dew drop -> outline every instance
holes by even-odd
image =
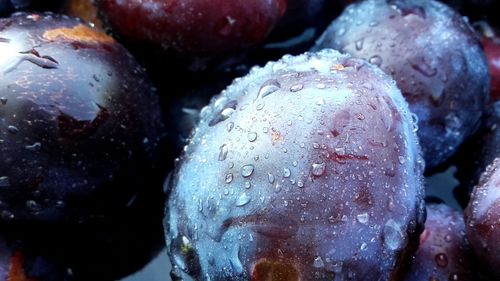
[[[321,268],[325,266],[324,262],[321,257],[320,258],[319,256],[315,258],[313,262],[313,266],[316,268]]]
[[[249,132],[247,136],[248,141],[250,142],[254,142],[257,138],[257,133],[255,132]]]
[[[220,150],[218,160],[220,161],[224,161],[226,158],[228,153],[228,149],[226,144],[224,144],[220,146]]]
[[[261,98],[263,98],[275,92],[280,89],[281,86],[280,85],[278,81],[274,79],[273,79],[266,81],[262,87],[260,89],[258,93],[258,97]]]
[[[302,84],[297,84],[290,87],[290,89],[291,92],[296,92],[301,91],[304,87],[304,85]]]
[[[435,260],[438,266],[443,267],[447,267],[448,263],[448,260],[446,254],[442,253],[440,253],[435,256]]]
[[[367,247],[367,243],[363,242],[360,247],[361,250],[365,250]]]
[[[380,67],[382,63],[382,58],[380,56],[376,55],[374,56],[373,56],[369,59],[369,63],[373,64]]]
[[[406,160],[405,157],[401,156],[400,157],[399,155],[398,160],[400,164],[404,164]]]
[[[254,170],[254,166],[251,164],[246,165],[242,166],[240,171],[242,176],[244,177],[248,177],[251,176]]]
[[[393,219],[389,219],[385,224],[383,230],[383,236],[384,244],[391,250],[397,250],[403,245],[404,239],[403,233],[402,233],[400,225],[395,221]]]
[[[268,180],[270,184],[273,184],[275,180],[275,178],[273,174],[269,173],[268,174]]]
[[[313,163],[312,166],[312,174],[315,176],[322,176],[325,171],[326,167],[326,163],[322,162],[323,163]]]
[[[11,125],[7,127],[7,131],[12,134],[17,134],[19,131],[20,130],[16,127]]]
[[[286,168],[284,168],[283,171],[283,177],[286,178],[290,177],[291,173],[290,169]]]
[[[245,192],[238,197],[235,203],[235,204],[237,207],[241,207],[247,204],[251,201],[251,197]]]
[[[2,105],[6,105],[6,104],[8,100],[6,97],[0,97],[0,102]]]
[[[24,148],[30,151],[36,151],[40,150],[41,146],[41,143],[40,142],[36,142],[31,145],[24,146],[26,147]]]
[[[227,174],[226,174],[225,178],[225,182],[229,184],[230,183],[232,182],[233,178],[233,174],[231,173]]]
[[[363,214],[358,214],[357,217],[357,221],[363,224],[365,224],[369,221],[369,217],[368,213],[361,213]]]
[[[362,50],[363,47],[364,39],[359,39],[361,40],[357,40],[355,43],[356,50],[358,50],[358,51]]]

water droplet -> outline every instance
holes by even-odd
[[[263,98],[275,92],[280,89],[281,86],[280,85],[278,81],[274,79],[273,79],[266,81],[262,87],[260,89],[258,93],[258,97],[261,98]]]
[[[226,144],[224,144],[220,146],[220,151],[218,159],[220,161],[224,161],[226,158],[228,153],[228,149]]]
[[[369,23],[369,25],[370,27],[374,27],[378,25],[378,22],[377,21],[373,21]]]
[[[319,256],[315,258],[313,262],[313,266],[316,268],[321,268],[325,266],[324,262],[321,257],[320,258]]]
[[[273,174],[269,173],[268,174],[268,179],[269,183],[273,184],[275,180],[275,178]]]
[[[383,230],[383,236],[384,244],[391,250],[397,250],[403,245],[404,239],[403,233],[402,233],[400,225],[395,221],[393,219],[389,219],[385,224]]]
[[[363,214],[358,214],[357,217],[357,221],[363,224],[365,224],[369,221],[369,217],[368,213],[361,213]]]
[[[399,156],[398,159],[400,164],[404,164],[406,160],[405,157],[401,156]]]
[[[247,136],[248,141],[253,142],[257,139],[257,133],[255,132],[249,132]]]
[[[218,110],[214,117],[211,119],[208,125],[210,126],[214,126],[219,123],[223,121],[228,119],[235,111],[238,102],[233,100],[229,101],[224,97],[220,98],[214,102],[214,106],[215,110]],[[221,104],[225,104],[222,107]]]
[[[233,178],[233,174],[231,173],[227,174],[226,174],[225,178],[225,182],[229,184],[230,183],[232,182]]]
[[[291,92],[296,92],[301,91],[304,87],[304,85],[302,84],[297,84],[290,87],[290,89]]]
[[[452,241],[452,237],[450,235],[446,235],[445,237],[445,241],[447,242],[451,242]]]
[[[297,185],[299,188],[303,188],[304,186],[304,182],[302,180],[298,180]]]
[[[373,56],[369,59],[369,63],[373,64],[380,67],[382,63],[382,58],[380,56],[376,55],[374,56]]]
[[[26,208],[30,211],[35,211],[39,210],[39,206],[36,201],[32,200],[27,200],[25,204]]]
[[[226,127],[227,131],[230,132],[234,127],[234,122],[229,122]]]
[[[0,97],[0,102],[2,105],[6,105],[6,104],[8,100],[6,97]]]
[[[345,28],[340,28],[337,33],[338,36],[343,36],[345,34],[346,30]]]
[[[238,197],[235,203],[235,205],[239,207],[243,206],[247,204],[251,201],[251,197],[245,192]]]
[[[360,120],[364,120],[365,118],[365,116],[361,113],[357,113],[356,116],[357,119]]]
[[[25,150],[26,149],[30,151],[36,151],[40,150],[41,147],[41,143],[39,142],[35,142],[34,144],[25,146]]]
[[[363,47],[364,39],[359,39],[361,40],[357,40],[355,43],[356,50],[358,50],[358,51],[362,50]]]
[[[313,163],[312,166],[312,174],[315,176],[321,176],[324,172],[326,168],[326,163],[322,162],[323,163]]]
[[[17,134],[19,131],[17,127],[10,125],[7,129],[9,133],[13,134]]]
[[[367,247],[367,243],[363,242],[360,247],[361,250],[365,250]]]
[[[284,168],[283,171],[283,177],[286,178],[290,177],[291,173],[290,169],[286,168]]]
[[[325,89],[326,87],[326,85],[322,83],[319,83],[315,86],[319,89]]]
[[[10,182],[9,177],[5,176],[1,176],[0,179],[0,187],[8,187],[10,186]]]
[[[448,263],[448,260],[446,254],[442,253],[440,253],[435,256],[435,260],[438,266],[443,267],[447,267]]]
[[[242,166],[240,171],[242,176],[244,177],[248,177],[251,176],[254,170],[254,166],[251,164],[246,165]]]

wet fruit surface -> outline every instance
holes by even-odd
[[[461,213],[443,204],[430,204],[426,206],[427,216],[424,232],[420,236],[420,244],[418,249],[412,262],[412,267],[404,280],[475,280],[471,265],[472,259],[471,250],[465,235],[465,227],[463,217]]]
[[[472,193],[470,202],[465,211],[466,232],[467,236],[476,255],[486,270],[490,272],[492,276],[496,278],[500,277],[500,270],[498,266],[500,263],[500,248],[497,246],[500,245],[500,158],[496,158],[491,165],[487,167],[478,184],[474,189]]]
[[[364,59],[380,67],[394,78],[410,105],[410,109],[419,117],[419,135],[426,162],[426,167],[429,171],[441,163],[454,153],[460,144],[473,132],[477,125],[489,93],[489,80],[487,62],[477,37],[472,29],[464,18],[443,4],[432,0],[420,1],[395,1],[374,0],[362,1],[347,8],[340,17],[335,20],[318,41],[315,49],[326,48],[334,48]]]
[[[127,51],[110,37],[91,28],[78,20],[51,14],[22,14],[0,20],[0,152],[2,156],[0,160],[0,212],[3,220],[36,220],[55,221],[65,218],[83,216],[101,208],[124,207],[137,191],[141,179],[138,172],[150,166],[150,155],[158,144],[160,124],[159,110],[154,92],[143,71]]]
[[[236,80],[201,112],[201,120],[181,158],[177,172],[170,186],[165,222],[167,243],[174,266],[173,277],[183,280],[189,277],[204,280],[330,280],[334,278],[364,280],[397,279],[416,245],[412,242],[419,235],[423,220],[422,160],[415,133],[415,126],[406,103],[392,80],[372,66],[360,60],[329,50],[316,54],[307,54],[296,57],[286,56],[282,60],[251,70],[249,75]]]
[[[99,2],[99,7],[106,18],[116,32],[128,40],[160,46],[165,50],[178,54],[201,56],[209,56],[225,54],[229,52],[236,52],[254,46],[263,41],[286,10],[286,0],[273,0],[269,1],[247,0],[229,1],[219,0],[185,0],[177,1],[155,0],[133,1],[104,0]]]

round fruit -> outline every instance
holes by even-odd
[[[340,17],[335,20],[318,41],[315,49],[334,48],[366,60],[378,66],[394,78],[410,106],[411,111],[418,116],[419,129],[418,134],[426,162],[426,167],[429,171],[449,158],[463,141],[473,133],[479,121],[490,91],[487,61],[476,34],[464,18],[445,5],[434,0],[366,0],[349,6]]]
[[[167,244],[173,265],[173,276],[184,280],[190,276],[196,279],[229,280],[327,280],[347,278],[362,280],[396,280],[413,253],[424,215],[422,172],[423,167],[413,121],[406,102],[392,80],[372,65],[331,50],[307,54],[295,57],[287,56],[262,68],[253,68],[246,77],[237,79],[201,112],[201,120],[182,156],[169,193],[165,223]]]
[[[411,269],[405,279],[406,281],[435,280],[475,280],[471,266],[472,262],[471,250],[465,235],[465,227],[463,217],[461,213],[443,204],[431,204],[426,207],[427,213],[427,218],[425,224],[425,230],[420,236],[420,240],[419,247],[413,260]]]
[[[286,0],[271,0],[267,1],[253,0],[182,0],[178,1],[156,0],[132,1],[110,0],[102,0],[97,4],[100,10],[115,31],[121,36],[133,42],[152,44],[174,53],[182,55],[208,56],[225,55],[229,52],[237,52],[256,45],[264,40],[284,13],[286,9]]]
[[[81,21],[48,13],[42,14],[29,14],[22,13],[0,20],[0,146],[0,212],[2,220],[17,220],[56,221],[67,218],[83,218],[87,215],[100,213],[102,209],[124,208],[141,185],[142,179],[138,172],[148,169],[151,165],[151,154],[158,145],[161,127],[157,97],[143,71],[127,51],[110,37],[93,29]]]
[[[497,246],[500,245],[500,158],[496,158],[491,165],[487,167],[478,184],[474,189],[471,196],[471,200],[465,211],[466,233],[469,240],[476,255],[480,260],[481,264],[485,266],[490,273],[496,278],[500,278],[500,248]]]

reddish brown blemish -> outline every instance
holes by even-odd
[[[294,264],[288,261],[278,259],[278,260],[259,259],[254,266],[251,273],[251,281],[298,281],[300,280],[298,271]]]
[[[24,259],[23,255],[19,252],[15,252],[12,256],[10,260],[9,273],[8,271],[7,281],[36,281],[36,279],[30,278],[28,278],[25,274],[23,267]]]
[[[114,39],[104,33],[98,31],[82,24],[76,26],[71,28],[62,28],[52,29],[47,31],[43,34],[43,38],[50,41],[58,41],[56,40],[69,41],[73,42],[76,41],[86,43],[99,43],[110,44],[114,43]]]

